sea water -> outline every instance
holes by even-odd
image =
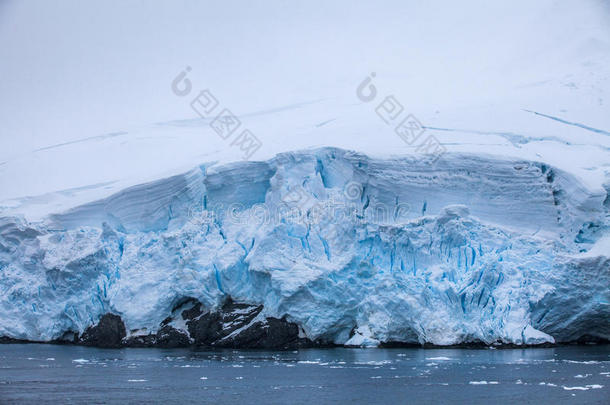
[[[523,401],[534,403],[610,403],[610,346],[565,346],[553,348],[501,349],[431,349],[409,348],[383,349],[308,349],[293,351],[230,350],[200,351],[185,349],[102,349],[74,346],[31,344],[0,344],[0,403],[132,403],[142,401],[150,402],[277,403],[410,403],[419,402],[488,403],[492,401],[500,403]]]

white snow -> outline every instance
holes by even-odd
[[[306,336],[354,346],[375,346],[382,341],[430,342],[441,345],[461,343],[466,335],[490,344],[497,341],[526,344],[571,340],[586,334],[609,336],[606,325],[595,320],[607,315],[608,255],[584,256],[577,251],[591,246],[587,239],[596,237],[587,224],[605,227],[606,213],[601,196],[584,192],[577,178],[543,163],[448,153],[433,165],[412,157],[380,159],[332,148],[286,153],[266,162],[245,162],[210,168],[200,167],[180,175],[131,188],[113,196],[49,217],[41,223],[30,223],[18,218],[4,218],[0,224],[2,243],[8,247],[3,260],[5,294],[0,297],[3,313],[0,334],[34,340],[54,339],[68,331],[81,332],[108,310],[121,314],[128,329],[155,331],[179,301],[192,296],[209,308],[218,305],[228,294],[238,301],[265,305],[260,316],[287,317],[300,325]],[[299,186],[299,201],[285,199]],[[354,183],[360,185],[356,198],[349,192]]]
[[[409,113],[414,114],[449,151],[488,154],[543,161],[576,175],[587,189],[600,191],[608,169],[610,141],[610,115],[607,108],[610,85],[610,27],[606,6],[593,0],[565,4],[552,0],[530,2],[525,0],[481,6],[476,0],[438,5],[394,0],[382,7],[372,3],[356,6],[345,0],[321,5],[315,2],[289,6],[273,1],[260,5],[194,5],[188,12],[162,3],[151,5],[144,24],[138,6],[125,4],[114,10],[77,4],[56,6],[19,4],[5,6],[0,47],[0,75],[13,78],[0,91],[2,132],[0,138],[0,204],[6,214],[23,214],[32,219],[111,195],[127,187],[181,172],[201,163],[240,161],[244,153],[229,140],[221,139],[189,106],[200,90],[210,89],[222,105],[233,111],[264,144],[250,160],[266,160],[282,152],[320,146],[336,146],[378,156],[413,154],[417,147],[404,143],[374,111],[383,98],[393,94]],[[180,98],[171,91],[171,81],[189,65],[192,94]],[[356,88],[372,71],[378,99],[365,104],[356,97]],[[219,15],[217,19],[201,24],[201,15]],[[163,57],[163,45],[179,58]],[[104,52],[90,45],[90,41],[102,41]],[[46,52],[45,42],[53,42],[55,52]],[[55,65],[63,74],[47,68]],[[45,103],[31,105],[36,98]],[[28,57],[27,70],[21,61]],[[131,35],[133,44],[123,40]]]
[[[369,348],[387,340],[444,345],[473,341],[530,344],[574,340],[586,334],[608,339],[610,310],[610,113],[610,25],[606,6],[593,0],[571,3],[526,0],[485,5],[469,1],[441,6],[397,1],[388,6],[342,2],[286,6],[272,1],[259,6],[201,5],[186,13],[162,4],[146,24],[135,18],[140,8],[128,5],[111,14],[81,5],[45,6],[34,14],[28,5],[6,4],[0,26],[0,75],[12,78],[0,90],[0,302],[0,335],[33,340],[54,340],[69,331],[81,332],[107,312],[119,313],[129,330],[154,332],[179,300],[192,296],[211,309],[228,297],[265,307],[260,316],[286,317],[299,325],[300,336]],[[230,109],[263,144],[246,162],[234,135],[224,140],[190,106],[202,89],[210,89],[223,107]],[[439,157],[424,154],[419,143],[407,144],[380,115],[380,103],[391,94],[405,107],[401,118],[412,113],[448,152]],[[176,96],[171,84],[188,65],[192,91],[186,96]],[[356,92],[367,77],[378,93],[374,101],[366,102]],[[203,24],[200,15],[221,16]],[[171,325],[186,330],[181,319]]]

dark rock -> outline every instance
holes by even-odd
[[[214,346],[220,347],[243,348],[280,349],[292,349],[311,345],[310,340],[299,338],[299,329],[297,325],[289,322],[284,319],[270,318],[266,318],[265,320],[256,322],[236,334],[232,336],[228,336],[219,341],[214,343]]]
[[[155,334],[141,335],[131,336],[123,341],[123,345],[129,347],[157,347],[170,348],[187,347],[192,344],[191,339],[184,333],[176,329],[169,325],[165,325]]]
[[[80,343],[89,346],[112,348],[121,347],[123,338],[125,338],[126,334],[125,326],[120,316],[108,313],[101,318],[97,325],[91,326],[85,331],[80,339]]]
[[[183,311],[181,314],[182,319],[187,320],[192,320],[200,316],[203,312],[201,308],[202,304],[198,302],[194,302],[196,303],[193,303],[193,307],[189,309]]]
[[[191,337],[194,341],[196,345],[205,346],[210,344],[222,337],[221,332],[222,327],[221,322],[221,314],[217,312],[203,314],[195,320],[188,321],[187,324],[188,330]]]
[[[298,347],[313,346],[312,342],[307,339],[299,338],[299,329],[297,325],[284,319],[258,317],[263,309],[262,305],[258,306],[240,303],[227,299],[219,310],[200,314],[183,312],[184,319],[188,319],[187,326],[191,337],[197,346],[232,348],[254,348],[277,349],[289,349]]]
[[[97,325],[89,327],[79,340],[77,335],[73,338],[76,343],[92,346],[103,347],[164,347],[168,348],[196,346],[203,347],[283,349],[318,346],[319,342],[313,342],[308,339],[299,337],[299,328],[297,324],[289,322],[285,319],[267,318],[260,316],[264,306],[238,303],[228,298],[220,308],[207,312],[200,302],[190,298],[178,304],[172,311],[172,314],[161,323],[158,332],[139,336],[136,331],[131,331],[135,334],[127,338],[124,324],[118,315],[107,314],[102,317]],[[179,330],[175,326],[179,316],[186,323],[187,331]],[[66,336],[65,341],[73,340]]]
[[[127,347],[155,347],[157,344],[157,338],[156,334],[151,334],[147,335],[143,335],[131,336],[123,340],[123,345]]]
[[[609,340],[602,337],[591,335],[585,334],[577,339],[575,343],[578,344],[609,344],[610,342]]]
[[[163,327],[162,329],[157,332],[156,339],[156,345],[161,347],[168,348],[185,347],[191,345],[191,339],[184,333],[168,325]]]
[[[187,325],[190,336],[194,339],[195,344],[199,346],[212,346],[217,342],[234,332],[234,331],[247,325],[262,311],[263,306],[256,306],[245,304],[236,303],[229,298],[218,311],[203,313],[194,318],[191,316],[197,314],[183,312],[183,318],[188,320]]]
[[[29,343],[29,341],[25,340],[17,339],[6,336],[0,336],[0,344],[19,343]]]
[[[78,344],[79,342],[79,333],[77,332],[69,331],[65,331],[62,336],[54,340],[53,339],[53,343],[60,344]]]

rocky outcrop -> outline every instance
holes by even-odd
[[[49,342],[56,344],[73,344],[106,348],[138,347],[181,348],[189,347],[210,348],[289,350],[311,347],[334,347],[338,345],[319,340],[311,341],[296,323],[290,322],[285,318],[264,317],[263,306],[234,302],[230,297],[218,308],[207,309],[197,300],[189,298],[179,304],[161,324],[155,333],[149,333],[145,330],[133,330],[127,333],[124,322],[119,315],[108,313],[102,316],[97,324],[88,327],[82,335],[69,330],[60,338]],[[354,328],[345,347],[434,347],[476,348],[489,347],[490,344],[476,339],[456,345],[440,346],[427,343],[413,343],[401,341],[372,341],[363,330]],[[585,344],[609,344],[608,340],[593,336],[584,336],[572,343]],[[0,344],[13,343],[34,343],[31,341],[0,336]],[[514,348],[523,346],[497,341],[490,346],[506,348]],[[536,347],[553,347],[551,343],[538,343]]]
[[[101,347],[112,348],[121,347],[123,344],[123,340],[126,336],[126,331],[125,326],[120,316],[108,313],[101,318],[97,325],[89,327],[83,334],[79,341],[82,345]]]
[[[173,312],[171,316],[163,321],[158,332],[151,334],[144,334],[140,331],[134,331],[121,342],[121,346],[136,347],[185,347],[194,346],[198,347],[237,348],[290,349],[301,347],[309,347],[319,345],[306,338],[300,331],[299,326],[284,319],[262,316],[263,306],[258,306],[235,302],[229,297],[220,308],[209,310],[204,308],[201,303],[195,300],[188,300]]]
[[[140,335],[131,336],[125,339],[124,340],[123,345],[129,347],[157,347],[168,348],[187,347],[191,345],[192,341],[187,334],[168,325],[161,328],[156,334]]]
[[[204,313],[199,306],[187,314],[193,317],[187,322],[189,333],[197,345],[203,346],[237,348],[249,348],[286,349],[307,346],[311,346],[312,342],[305,338],[299,337],[299,329],[297,325],[284,319],[260,316],[264,306],[258,306],[236,303],[229,299],[218,311]]]

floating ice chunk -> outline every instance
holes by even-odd
[[[591,389],[600,389],[604,387],[603,385],[595,384],[591,384],[591,385],[581,386],[577,386],[571,387],[563,386],[561,387],[565,390],[571,391],[569,390],[580,390],[585,391]]]

